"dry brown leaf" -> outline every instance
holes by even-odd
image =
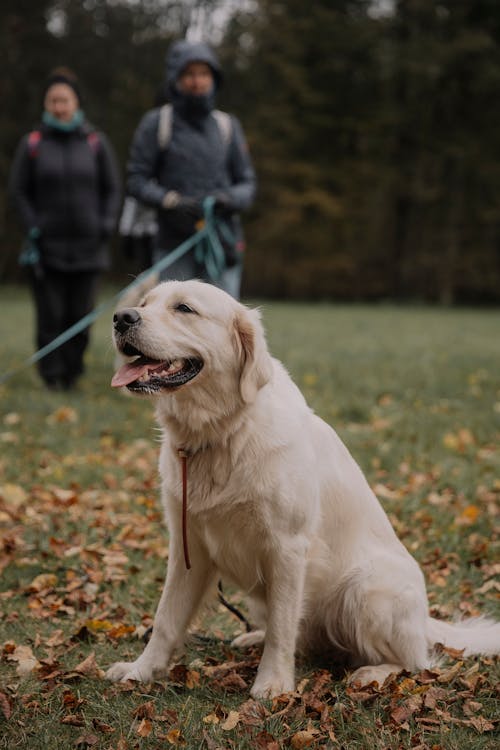
[[[236,671],[232,671],[219,679],[215,679],[211,681],[211,686],[213,689],[220,690],[231,693],[245,691],[248,689],[248,684]]]
[[[100,679],[104,678],[104,671],[98,667],[95,657],[95,653],[93,652],[78,665],[74,669],[73,671],[79,674],[89,677],[96,677]]]
[[[96,718],[93,718],[92,723],[93,727],[104,734],[112,734],[116,731],[114,727],[103,722]]]
[[[472,717],[470,720],[470,725],[480,733],[492,731],[495,729],[495,724],[482,716]]]
[[[99,743],[99,737],[92,733],[88,732],[80,736],[75,743],[75,747],[92,747]]]
[[[156,709],[155,705],[153,701],[149,701],[144,703],[139,706],[134,710],[133,715],[135,718],[142,719],[146,718],[149,719],[153,719],[156,714]]]
[[[422,695],[413,695],[392,711],[391,716],[392,720],[398,725],[402,725],[418,711],[421,709],[423,700]]]
[[[147,737],[151,734],[152,728],[152,723],[149,719],[143,718],[138,726],[135,733],[142,737]]]
[[[177,746],[186,746],[186,742],[185,738],[181,735],[181,730],[177,728],[172,728],[167,734],[162,736],[161,739],[166,739],[169,744]]]
[[[34,655],[31,648],[27,646],[17,646],[14,652],[8,658],[13,661],[17,661],[18,665],[16,669],[17,674],[21,677],[27,676],[29,674],[34,670],[40,668],[40,663]]]
[[[447,670],[443,672],[436,678],[439,683],[447,683],[452,681],[457,675],[461,670],[463,666],[463,661],[459,661]]]
[[[279,745],[274,738],[267,730],[263,730],[254,736],[252,741],[254,746],[255,750],[279,750]]]
[[[243,725],[254,727],[261,727],[270,714],[266,707],[259,701],[252,700],[254,698],[250,698],[239,706],[240,721]]]
[[[318,730],[312,729],[302,730],[295,733],[291,738],[290,743],[291,747],[295,750],[301,750],[304,748],[311,747],[317,740],[320,733]]]
[[[435,709],[438,701],[445,701],[450,695],[450,691],[436,686],[430,686],[426,691],[423,697],[423,703],[425,707],[432,710]]]
[[[7,721],[9,720],[12,714],[12,704],[10,698],[4,693],[0,691],[0,707],[2,710],[4,716]]]
[[[59,629],[54,631],[52,635],[44,641],[46,647],[50,648],[54,648],[63,645],[66,641],[66,637],[63,630]]]
[[[44,573],[46,574],[41,574],[35,577],[31,583],[25,588],[28,593],[39,593],[45,590],[54,588],[57,584],[58,580],[56,575],[48,573]]]
[[[0,486],[0,497],[5,503],[8,510],[13,509],[15,510],[27,502],[28,496],[25,490],[21,486],[9,483]]]
[[[79,727],[84,726],[85,722],[84,717],[80,714],[68,714],[61,719],[61,724],[75,726]]]
[[[235,728],[238,724],[240,720],[240,715],[238,711],[231,710],[228,715],[225,721],[221,724],[221,728],[225,731],[229,731]]]
[[[207,715],[202,719],[204,723],[209,724],[218,724],[220,721],[219,717],[214,713],[211,713]]]

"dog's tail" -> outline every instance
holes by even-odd
[[[458,650],[464,650],[464,657],[475,654],[488,655],[500,654],[500,623],[485,617],[476,617],[467,620],[451,623],[429,618],[427,624],[427,635],[429,646],[433,647],[436,643]]]

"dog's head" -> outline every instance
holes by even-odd
[[[236,392],[244,403],[251,403],[272,375],[272,362],[267,349],[258,311],[248,309],[224,292],[209,284],[197,281],[170,281],[159,285],[149,292],[138,306],[119,310],[114,314],[113,327],[114,342],[119,352],[130,360],[115,373],[111,384],[116,387],[126,386],[133,393],[159,396],[183,392],[193,388],[219,391],[223,400],[227,391]]]

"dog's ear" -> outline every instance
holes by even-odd
[[[269,381],[272,375],[272,361],[266,343],[263,329],[258,311],[242,308],[238,313],[235,319],[235,327],[237,346],[241,364],[240,385],[240,393],[244,403],[250,403],[254,401],[258,391]]]

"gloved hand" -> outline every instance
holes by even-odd
[[[201,202],[191,197],[181,195],[181,194],[176,191],[171,190],[166,193],[162,202],[162,207],[169,211],[175,211],[187,217],[191,218],[195,221],[199,219],[203,216],[203,210]]]
[[[227,216],[234,212],[233,203],[231,199],[227,194],[223,193],[219,193],[214,195],[215,198],[214,211],[216,215]]]
[[[113,233],[113,228],[112,228],[108,226],[104,225],[100,227],[100,239],[104,242],[108,241],[111,237]]]
[[[126,235],[121,238],[121,249],[124,257],[128,259],[134,258],[136,254],[136,246],[135,238],[130,235]]]

